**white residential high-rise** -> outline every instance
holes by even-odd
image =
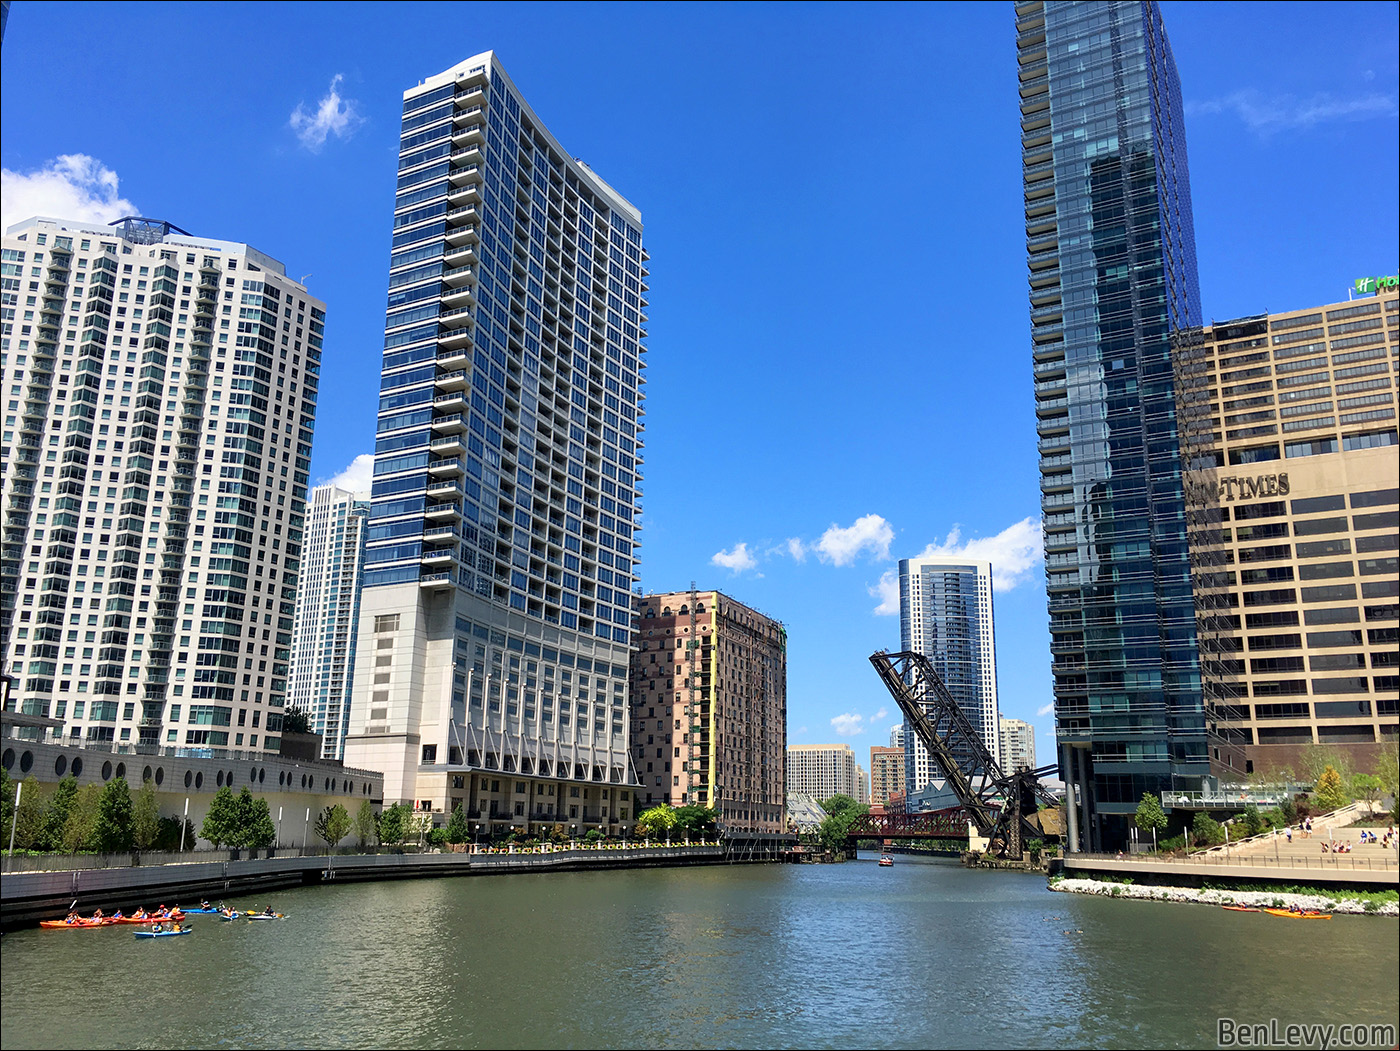
[[[848,744],[819,744],[815,745],[790,745],[787,749],[787,792],[809,795],[820,801],[842,793],[860,802],[864,781],[853,751]]]
[[[131,217],[109,226],[37,217],[10,228],[3,240],[4,542],[0,598],[10,708],[63,720],[65,738],[145,751],[164,746],[259,752],[279,749],[325,314],[323,304],[286,276],[283,264],[244,244],[194,237],[165,222]]]
[[[894,748],[903,749],[905,738],[905,729],[903,724],[898,724],[890,728],[889,747]]]
[[[321,758],[341,760],[348,727],[355,656],[365,529],[369,512],[368,494],[357,494],[329,484],[313,488],[307,507],[305,536],[294,620],[288,705],[307,713],[311,731],[322,736]]]
[[[1036,769],[1036,756],[1034,738],[1034,727],[1026,721],[1001,717],[1000,722],[1000,747],[999,764],[1004,772],[1011,773],[1021,769]]]
[[[934,668],[994,757],[999,755],[999,735],[991,567],[988,561],[953,561],[941,559],[904,559],[899,562],[901,650],[922,653]],[[907,791],[911,796],[927,787],[931,780],[942,780],[941,772],[933,768],[926,748],[906,724],[904,735]]]
[[[640,213],[552,136],[489,51],[422,81],[404,93],[377,440],[347,762],[385,771],[385,796],[446,813],[457,805],[487,826],[565,823],[610,830],[630,821],[634,776],[628,750],[627,681],[632,644],[647,268]]]

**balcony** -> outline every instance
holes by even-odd
[[[442,591],[451,589],[454,585],[451,572],[438,572],[420,576],[419,587],[425,590]]]
[[[473,310],[472,306],[464,306],[459,308],[439,314],[438,320],[440,324],[447,328],[454,329],[474,324]]]
[[[443,306],[458,307],[474,305],[476,301],[474,286],[470,284],[465,284],[458,287],[450,288],[442,297]]]
[[[435,388],[444,392],[455,392],[465,390],[469,385],[469,375],[467,371],[460,369],[449,372],[438,374],[434,380]]]
[[[434,528],[424,532],[422,536],[423,543],[436,544],[446,543],[455,544],[459,537],[459,532],[455,528],[449,527]]]
[[[455,457],[446,457],[430,461],[428,467],[429,473],[435,477],[460,477],[465,473],[461,461]]]
[[[480,185],[476,182],[467,182],[460,185],[453,186],[448,193],[448,202],[453,205],[460,205],[468,203],[481,203]]]
[[[469,223],[464,225],[453,227],[449,226],[446,230],[444,236],[448,243],[454,247],[476,244],[479,240],[478,226],[474,223]]]
[[[430,504],[425,508],[424,515],[426,519],[431,519],[434,523],[451,522],[459,522],[462,516],[459,505],[452,503],[440,503],[436,504]]]
[[[460,413],[466,409],[466,400],[462,390],[441,395],[434,398],[433,406],[435,411]]]
[[[456,560],[456,553],[453,547],[444,547],[425,551],[421,556],[421,564],[426,567],[430,566],[440,569],[446,568],[454,564]]]
[[[459,456],[465,452],[465,445],[459,436],[455,435],[434,440],[429,447],[432,452],[441,456]]]
[[[476,106],[455,115],[455,120],[460,122],[460,126],[456,127],[452,134],[452,142],[454,146],[461,146],[471,143],[481,143],[484,138],[484,129],[479,120],[473,121],[471,115],[480,113],[480,107]]]
[[[467,422],[460,412],[433,419],[431,425],[434,430],[441,433],[456,434],[464,433],[467,429]]]
[[[454,479],[444,481],[435,481],[430,484],[427,490],[427,494],[431,499],[458,501],[464,497],[464,492]]]
[[[444,258],[444,262],[454,268],[462,266],[473,266],[479,262],[475,244],[471,243],[451,250]]]
[[[476,277],[473,267],[466,265],[444,271],[442,278],[443,283],[449,287],[454,288],[464,285],[475,285]]]

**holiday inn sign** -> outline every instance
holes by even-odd
[[[1354,283],[1354,290],[1356,294],[1378,294],[1384,291],[1392,291],[1400,287],[1400,277],[1393,275],[1385,277],[1373,277],[1356,279]]]

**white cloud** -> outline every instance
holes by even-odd
[[[1029,578],[1030,572],[1043,560],[1043,547],[1040,523],[1036,519],[1028,517],[1008,527],[992,537],[976,538],[963,542],[960,529],[955,526],[941,544],[931,544],[917,557],[924,558],[961,558],[991,562],[993,570],[993,586],[996,591],[1010,591]]]
[[[329,135],[348,140],[365,120],[357,111],[355,100],[343,99],[338,90],[344,75],[336,74],[331,80],[327,93],[318,102],[314,112],[308,112],[300,102],[290,116],[289,124],[296,133],[302,145],[313,152],[319,152]]]
[[[867,551],[875,560],[889,560],[889,546],[894,538],[894,531],[881,515],[869,514],[858,519],[849,527],[830,526],[813,546],[822,560],[840,566],[852,564],[858,555]]]
[[[1185,108],[1188,115],[1232,113],[1252,131],[1264,136],[1281,131],[1309,129],[1321,123],[1340,121],[1358,121],[1379,118],[1393,118],[1400,112],[1395,95],[1384,95],[1372,92],[1347,99],[1323,92],[1302,100],[1288,94],[1266,95],[1256,89],[1244,89],[1219,98],[1189,103]]]
[[[882,706],[869,720],[872,724],[884,719],[888,713],[887,708]]]
[[[95,158],[82,154],[60,155],[35,171],[21,172],[4,169],[0,173],[0,228],[7,229],[16,223],[35,216],[44,216],[88,223],[107,223],[127,216],[140,214],[136,204],[120,197],[118,191],[118,175]]]
[[[785,544],[786,550],[788,555],[798,562],[804,561],[807,553],[805,545],[801,539],[794,537],[786,539]]]
[[[864,729],[863,716],[856,713],[844,713],[830,719],[831,726],[839,736],[858,736]]]
[[[872,612],[878,616],[888,616],[897,615],[900,610],[900,600],[898,574],[896,570],[890,569],[884,572],[877,584],[866,588],[871,597],[879,599],[879,603]]]
[[[748,549],[747,543],[743,542],[737,544],[727,552],[722,550],[711,557],[711,564],[731,570],[736,575],[746,570],[755,569],[758,563]]]
[[[1037,709],[1036,715],[1043,717],[1052,714],[1054,711],[1054,704],[1052,702],[1044,705]]]
[[[374,455],[367,453],[356,456],[347,467],[322,484],[331,484],[355,493],[369,493],[372,487]]]

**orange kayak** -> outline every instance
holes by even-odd
[[[1329,920],[1333,918],[1332,914],[1313,911],[1298,913],[1286,909],[1270,908],[1264,908],[1262,911],[1271,915],[1288,918],[1303,919],[1320,919]]]
[[[103,927],[113,925],[121,921],[105,918],[100,920],[82,919],[72,923],[66,921],[41,921],[39,925],[42,929],[81,929]]]
[[[1258,907],[1248,907],[1229,905],[1223,905],[1222,908],[1229,911],[1235,911],[1256,913],[1261,911]]]

